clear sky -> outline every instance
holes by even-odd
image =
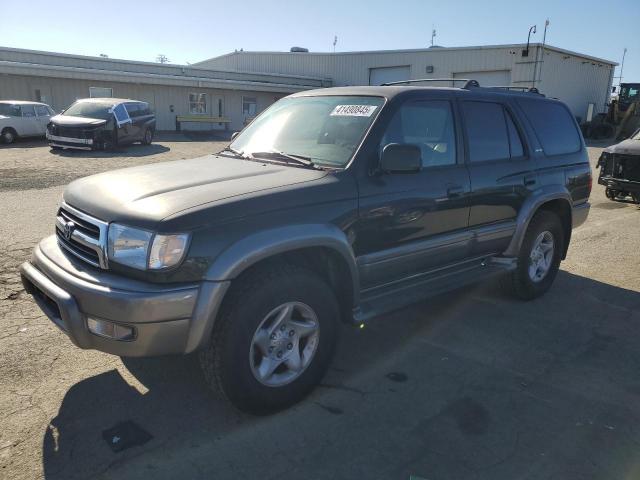
[[[530,1],[502,0],[498,1],[454,0],[436,2],[415,0],[248,0],[244,1],[188,0],[177,1],[117,0],[99,2],[70,0],[58,2],[35,0],[10,1],[0,0],[4,17],[0,23],[0,45],[13,47],[90,55],[106,54],[113,58],[153,61],[161,52],[173,63],[192,63],[242,48],[246,50],[287,50],[293,45],[306,47],[313,51],[332,51],[334,35],[338,36],[337,51],[390,49],[427,47],[430,43],[432,27],[437,29],[436,43],[443,46],[487,45],[526,42],[529,26],[537,24],[537,34],[532,35],[532,41],[541,42],[546,17],[550,19],[546,42],[555,46],[620,62],[624,46],[628,48],[623,74],[626,81],[640,81],[640,0],[544,0]]]

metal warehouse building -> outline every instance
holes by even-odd
[[[288,52],[256,52],[240,51],[217,57],[195,64],[201,67],[214,69],[219,68],[241,72],[261,72],[329,77],[335,86],[352,85],[375,85],[392,81],[426,78],[465,78],[476,79],[483,86],[534,86],[547,96],[558,98],[566,102],[576,116],[584,120],[592,104],[594,113],[603,112],[608,101],[616,63],[606,60],[543,44],[530,44],[528,50],[526,44],[446,48],[438,47],[423,49],[328,53]]]
[[[49,104],[57,111],[64,109],[77,99],[91,97],[112,97],[136,99],[149,102],[156,113],[158,130],[174,130],[176,126],[176,116],[192,114],[226,118],[230,121],[229,129],[240,130],[246,121],[281,97],[300,90],[331,86],[331,82],[323,79],[297,75],[243,73],[206,69],[199,67],[119,60],[106,58],[81,56],[0,47],[0,99],[41,101]],[[188,124],[189,129],[226,128],[219,124]]]
[[[189,129],[227,128],[238,131],[254,116],[282,96],[301,90],[334,86],[379,84],[391,81],[425,78],[472,78],[484,85],[534,86],[547,96],[559,98],[567,103],[577,117],[587,119],[589,115],[604,111],[609,98],[616,63],[550,46],[515,44],[510,45],[357,52],[331,53],[288,52],[257,52],[239,51],[187,66],[121,60],[0,47],[0,99],[33,100],[48,103],[58,112],[79,98],[106,96],[137,99],[149,102],[156,113],[158,130],[176,130],[176,117],[183,115],[200,115],[204,117],[222,117],[230,123],[188,124]]]

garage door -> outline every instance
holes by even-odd
[[[380,85],[384,83],[407,80],[410,79],[410,66],[395,66],[393,67],[370,68],[370,72],[369,85]]]
[[[484,71],[466,72],[454,73],[453,77],[458,78],[473,79],[478,81],[481,86],[507,86],[511,85],[511,70],[498,70],[496,71]],[[463,85],[457,84],[455,85],[459,87]]]

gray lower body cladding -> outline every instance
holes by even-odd
[[[209,340],[214,318],[230,282],[211,282],[167,287],[127,280],[109,273],[85,268],[68,259],[60,249],[54,237],[48,237],[37,246],[30,262],[25,262],[21,267],[21,276],[26,291],[32,295],[45,314],[80,348],[94,349],[122,356],[149,356],[171,354],[189,353],[206,345]],[[134,335],[132,339],[124,341],[99,336],[90,332],[87,326],[88,317],[134,328]]]

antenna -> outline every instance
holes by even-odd
[[[168,57],[167,56],[163,54],[159,54],[156,58],[156,61],[162,64],[168,63],[169,61]]]
[[[436,29],[434,28],[432,29],[431,40],[431,45],[433,48],[434,44],[434,39],[436,36]]]
[[[337,35],[334,35],[333,46],[333,51],[335,54],[336,46],[338,39]]]

